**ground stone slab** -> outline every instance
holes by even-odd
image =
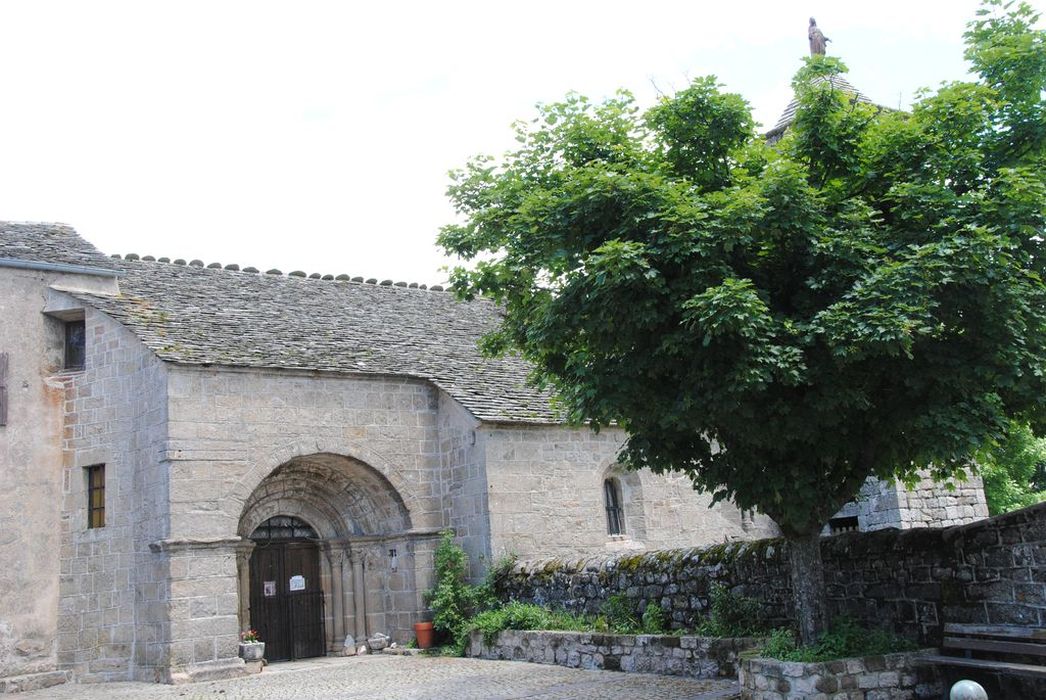
[[[331,657],[267,666],[262,673],[243,678],[176,686],[136,683],[70,684],[19,695],[19,700],[230,700],[292,700],[401,698],[408,700],[508,700],[516,697],[531,700],[605,700],[616,696],[636,700],[718,700],[736,695],[737,684],[727,680],[709,680],[569,669],[515,662],[412,656],[378,655],[359,657]]]

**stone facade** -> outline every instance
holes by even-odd
[[[626,473],[616,465],[616,457],[625,437],[621,431],[607,428],[597,434],[587,429],[565,429],[559,426],[495,426],[482,431],[490,517],[490,538],[494,557],[509,554],[524,560],[544,556],[578,557],[622,550],[640,551],[770,536],[777,533],[777,527],[767,517],[743,518],[740,511],[732,507],[709,508],[711,497],[695,493],[689,481],[682,475],[659,476],[648,472]],[[603,480],[613,476],[621,482],[625,523],[623,534],[608,537],[603,500]],[[549,522],[556,522],[556,533],[548,531]],[[561,532],[570,532],[570,537],[557,536]]]
[[[321,652],[342,653],[345,640],[382,632],[404,642],[426,607],[422,595],[431,583],[433,553],[440,530],[452,527],[469,554],[476,579],[501,555],[580,557],[747,540],[776,534],[773,522],[694,493],[685,477],[623,472],[615,463],[624,434],[612,429],[599,433],[563,426],[544,395],[525,384],[528,367],[518,357],[484,358],[476,341],[498,321],[498,309],[486,301],[464,304],[439,291],[342,279],[309,279],[192,263],[106,258],[66,226],[0,223],[0,352],[8,356],[8,419],[0,432],[0,676],[7,687],[26,687],[71,677],[85,681],[132,679],[174,682],[239,673],[245,669],[235,653],[239,631],[258,622],[250,600],[262,581],[251,573],[260,532],[276,517],[303,523],[318,563],[310,594],[316,596]],[[85,334],[83,367],[64,369],[64,324],[83,320]],[[104,468],[104,526],[89,527],[88,468]],[[612,478],[621,492],[622,531],[609,535],[603,486]]]
[[[506,630],[498,633],[489,645],[480,631],[471,632],[467,655],[475,658],[523,661],[577,668],[684,676],[699,678],[736,678],[739,654],[759,645],[763,640],[755,638],[719,638],[667,635],[624,635],[555,631],[526,631]]]
[[[942,697],[943,685],[934,668],[918,664],[916,653],[898,653],[817,663],[787,662],[763,658],[744,659],[740,666],[741,699],[746,700],[894,700],[934,699]]]
[[[834,614],[844,614],[874,626],[885,626],[927,644],[939,644],[944,622],[1046,626],[1046,503],[964,526],[850,533],[821,540],[829,605]],[[521,562],[501,581],[499,593],[507,598],[564,608],[574,612],[596,613],[610,595],[624,595],[637,610],[651,603],[662,605],[676,628],[693,628],[707,615],[712,585],[719,582],[738,594],[758,599],[768,624],[783,625],[791,620],[791,597],[785,541],[767,540],[633,555]]]
[[[75,375],[63,370],[63,319],[78,319],[83,313],[56,306],[54,289],[85,289],[102,292],[116,288],[113,276],[80,274],[64,270],[8,269],[0,271],[0,339],[10,362],[5,382],[8,396],[6,425],[0,426],[0,473],[4,486],[0,491],[0,669],[1,687],[16,689],[43,687],[67,677],[59,662],[59,638],[63,635],[59,603],[60,589],[74,572],[62,563],[60,553],[70,546],[61,529],[65,518],[63,495],[69,488],[69,474],[65,471],[66,447],[77,430],[66,425],[66,410],[75,410],[77,398],[69,399]]]

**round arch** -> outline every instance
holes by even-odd
[[[640,473],[626,468],[615,462],[609,462],[600,472],[598,486],[602,494],[604,483],[608,480],[614,480],[620,489],[621,503],[624,513],[624,536],[630,540],[642,541],[646,540],[646,518],[642,479]]]
[[[284,574],[260,576],[262,562],[284,554],[272,551],[281,547],[294,549],[290,543],[258,548],[249,538],[258,526],[276,516],[292,516],[309,524],[319,538],[311,543],[320,558],[319,568],[302,576],[303,585],[312,590],[310,581],[319,581],[323,619],[316,622],[325,638],[326,650],[338,652],[347,633],[358,637],[378,631],[395,632],[403,641],[422,606],[416,570],[425,570],[431,563],[425,546],[420,561],[415,555],[419,542],[428,539],[414,531],[412,514],[394,482],[381,471],[353,457],[325,451],[291,456],[259,480],[238,502],[237,533],[244,542],[237,562],[241,625],[257,625],[255,618],[259,614],[265,625],[278,623],[268,616],[268,591],[276,591],[275,596],[284,596],[280,575],[288,574],[290,563],[272,565],[267,570]],[[242,487],[253,480],[243,479],[238,486]]]
[[[391,461],[379,453],[357,442],[331,439],[311,439],[299,438],[288,442],[254,459],[254,465],[226,493],[226,512],[233,517],[242,516],[248,500],[270,476],[292,462],[317,456],[336,457],[361,466],[386,480],[389,487],[409,511],[407,504],[416,503],[418,498],[417,486],[403,477],[401,470]],[[411,522],[417,522],[416,514],[410,513]]]

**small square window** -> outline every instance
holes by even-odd
[[[87,466],[86,468],[88,521],[87,525],[89,529],[105,527],[105,464]]]
[[[65,322],[64,327],[65,335],[64,368],[68,370],[82,370],[85,366],[86,343],[85,322],[81,320]]]

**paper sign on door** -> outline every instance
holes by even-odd
[[[301,575],[295,575],[290,578],[289,583],[289,591],[301,591],[306,589],[305,577]]]
[[[264,597],[274,597],[276,594],[276,581],[263,581],[263,593]]]

